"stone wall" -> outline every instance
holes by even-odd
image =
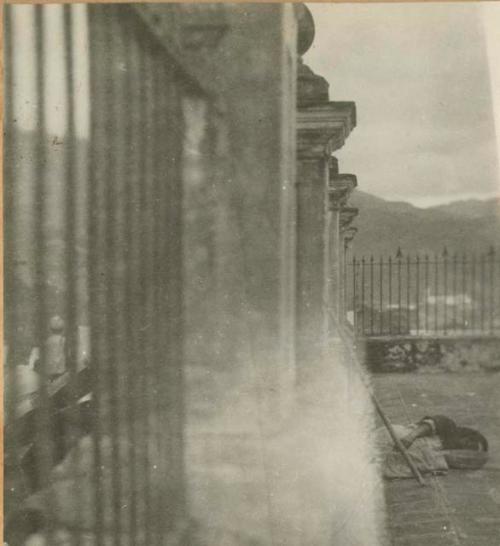
[[[500,371],[500,339],[496,337],[470,337],[454,338],[436,337],[434,338],[419,338],[369,339],[365,340],[364,354],[367,365],[373,372],[406,372],[415,371],[422,372],[443,371],[454,372],[463,371],[467,372],[484,371]]]
[[[186,470],[190,512],[194,525],[191,544],[203,546],[286,544],[280,538],[280,509],[271,496],[286,492],[275,483],[285,479],[287,498],[296,503],[292,474],[276,471],[275,438],[291,414],[294,380],[293,303],[294,246],[293,241],[293,206],[295,151],[295,71],[296,23],[292,6],[272,4],[257,6],[228,4],[225,14],[227,29],[218,46],[209,52],[218,102],[204,105],[194,96],[183,104],[186,127],[183,212],[185,301]]]
[[[204,108],[195,97],[184,103],[187,132],[184,177],[184,237],[185,305],[186,463],[189,507],[194,524],[191,544],[198,546],[288,546],[332,544],[378,546],[383,540],[383,501],[372,441],[373,417],[369,397],[350,361],[348,341],[336,337],[321,359],[303,351],[306,374],[300,373],[296,356],[296,331],[323,333],[325,266],[311,281],[310,291],[316,290],[317,298],[306,298],[310,313],[303,313],[300,324],[295,324],[299,298],[305,281],[295,270],[310,265],[296,250],[300,236],[309,245],[306,234],[313,233],[318,254],[325,253],[325,228],[308,217],[308,231],[297,219],[296,183],[305,172],[295,173],[296,125],[296,19],[291,5],[240,5],[226,9],[227,31],[211,55],[219,101],[218,108]],[[303,215],[328,214],[326,178],[310,189],[318,209],[303,204]],[[333,117],[336,105],[329,105],[326,112]],[[328,166],[328,155],[320,159]]]
[[[168,340],[168,348],[182,345],[182,354],[174,362],[183,364],[183,385],[168,383],[178,402],[182,390],[185,451],[184,468],[169,466],[170,474],[180,477],[185,469],[187,503],[192,530],[188,543],[193,546],[380,546],[383,542],[383,507],[382,490],[373,450],[373,417],[370,399],[349,349],[353,341],[330,330],[329,304],[332,257],[343,250],[339,218],[334,229],[329,221],[329,193],[331,153],[341,147],[355,123],[355,104],[329,102],[326,82],[320,77],[321,94],[312,93],[297,112],[297,9],[288,4],[230,4],[220,7],[161,5],[136,9],[169,50],[171,34],[190,50],[174,58],[190,77],[182,83],[182,99],[177,108],[170,101],[168,122],[183,128],[174,150],[183,150],[170,161],[182,177],[181,220],[168,224],[164,237],[183,251],[161,267],[167,278],[182,268],[182,282],[177,285],[183,307],[175,331]],[[177,444],[177,421],[162,420],[165,444],[172,453]],[[192,72],[208,85],[203,91],[192,80]],[[179,296],[169,290],[167,300],[170,309]],[[318,81],[312,73],[305,71],[307,83]],[[174,176],[167,170],[161,173],[166,183]],[[169,402],[169,416],[179,407]],[[312,39],[314,28],[304,33]]]

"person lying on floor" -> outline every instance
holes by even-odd
[[[425,417],[418,422],[408,426],[400,425],[393,425],[394,432],[408,452],[413,461],[422,474],[445,474],[449,468],[474,469],[480,468],[486,462],[488,455],[488,443],[485,437],[477,430],[467,427],[459,426],[449,417],[438,415]],[[413,476],[403,456],[395,446],[386,428],[384,427],[377,431],[377,439],[382,459],[382,470],[385,478],[404,478]]]

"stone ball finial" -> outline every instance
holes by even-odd
[[[298,27],[297,46],[297,53],[301,56],[307,52],[313,43],[315,35],[315,29],[314,20],[310,11],[304,3],[294,4]]]

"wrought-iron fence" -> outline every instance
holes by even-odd
[[[5,327],[4,354],[6,384],[5,465],[5,518],[8,541],[21,544],[26,531],[45,533],[46,543],[97,544],[174,544],[182,531],[184,512],[182,376],[183,310],[181,186],[184,128],[181,101],[186,95],[200,93],[130,5],[93,6],[5,6],[5,143],[4,166],[5,238]]]
[[[463,254],[451,253],[445,248],[441,254],[429,255],[404,255],[400,248],[394,256],[382,257],[354,257],[345,266],[346,306],[348,319],[353,325],[357,335],[372,336],[390,336],[395,335],[414,336],[437,335],[491,335],[500,333],[500,257],[497,251],[491,247],[488,252]]]

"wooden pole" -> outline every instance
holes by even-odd
[[[412,459],[410,455],[396,434],[393,427],[382,408],[378,400],[372,390],[370,385],[367,384],[365,380],[356,354],[354,350],[347,341],[346,345],[354,365],[359,375],[361,382],[367,390],[375,407],[390,435],[396,447],[400,452],[415,478],[421,486],[426,486],[427,484]],[[332,314],[332,320],[337,323],[340,332],[343,329],[334,314]]]
[[[375,406],[394,443],[404,458],[412,473],[419,483],[420,485],[425,486],[426,484],[420,472],[406,449],[396,434],[393,427],[382,408],[375,395],[369,390],[371,398]],[[367,388],[367,385],[363,382]]]

